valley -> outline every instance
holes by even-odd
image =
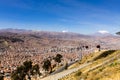
[[[17,67],[22,65],[24,61],[32,61],[33,65],[38,64],[40,68],[41,78],[40,80],[44,80],[44,77],[51,75],[49,74],[50,68],[47,73],[43,68],[44,61],[47,59],[51,61],[51,66],[55,66],[53,67],[52,68],[52,72],[59,70],[59,68],[63,66],[72,62],[74,62],[75,63],[70,65],[68,66],[68,70],[67,72],[66,70],[64,75],[60,77],[56,77],[56,79],[50,79],[52,80],[56,80],[74,72],[81,69],[86,66],[91,65],[91,63],[82,62],[83,64],[86,63],[83,67],[79,66],[80,65],[75,62],[77,62],[82,59],[83,62],[85,56],[93,55],[92,54],[92,53],[106,50],[118,50],[120,49],[120,45],[118,44],[120,41],[120,37],[111,35],[109,36],[96,37],[96,36],[85,35],[74,33],[47,32],[39,32],[23,30],[18,30],[11,29],[7,30],[1,30],[0,33],[0,71],[2,75],[4,72],[4,76],[9,80],[12,72],[17,69]],[[59,65],[54,61],[54,57],[58,54],[62,55],[62,60],[61,60]],[[64,73],[64,69],[55,73],[53,76]],[[76,68],[72,67],[72,66],[76,64]],[[71,67],[71,70],[69,70],[69,67]],[[99,48],[97,47],[99,44]],[[89,62],[92,60],[88,61]],[[62,73],[59,73],[60,72]]]

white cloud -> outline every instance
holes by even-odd
[[[98,33],[104,34],[108,34],[109,32],[110,31],[103,30],[99,30]]]

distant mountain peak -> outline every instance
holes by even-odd
[[[103,34],[111,34],[107,31],[105,30],[101,30],[99,31],[98,32],[98,33]]]
[[[67,30],[63,30],[62,33],[67,33],[69,31]]]
[[[104,37],[109,36],[113,36],[109,31],[103,30],[101,30],[93,34],[93,36]]]

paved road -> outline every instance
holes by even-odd
[[[65,70],[66,65],[63,65],[63,66],[59,68],[59,69],[49,75],[54,75],[55,74],[63,71],[64,70]],[[73,62],[68,63],[68,67],[69,66],[75,63],[77,61],[73,61]]]
[[[82,69],[82,68],[87,66],[93,63],[86,63],[82,65],[77,68],[66,70],[56,74],[55,75],[51,75],[47,77],[40,79],[38,80],[57,80],[63,77],[64,77],[69,74],[77,71],[80,69]]]
[[[77,71],[80,69],[81,69],[93,63],[91,61],[90,63],[86,63],[82,65],[77,68],[66,70],[62,72],[58,73],[54,75],[51,75],[42,79],[38,79],[41,80],[57,80],[63,77],[64,77],[69,74]],[[87,72],[96,68],[102,65],[106,64],[119,57],[120,57],[120,54],[117,55],[103,62],[102,63],[95,66],[85,71],[86,72]]]

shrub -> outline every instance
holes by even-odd
[[[115,52],[115,50],[108,50],[110,51],[106,51],[101,54],[102,55],[97,56],[94,60],[100,59],[106,57],[111,54]]]
[[[28,79],[31,80],[31,76],[30,75],[36,75],[36,74],[40,74],[40,72],[39,72],[39,67],[38,64],[35,65],[33,66],[31,61],[25,61],[23,64],[24,65],[18,66],[16,70],[12,72],[12,74],[11,74],[11,80],[26,80],[26,76],[28,76]],[[33,74],[33,72],[35,73]],[[35,72],[34,71],[35,71]]]
[[[79,76],[83,73],[80,71],[76,73],[75,76]]]

